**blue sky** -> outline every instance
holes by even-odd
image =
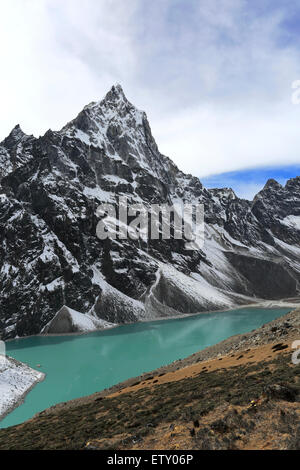
[[[251,200],[264,186],[268,179],[274,179],[284,186],[289,179],[300,175],[300,164],[291,166],[267,167],[247,169],[243,170],[217,174],[206,177],[200,178],[203,185],[208,188],[225,187],[232,187],[239,197]]]
[[[162,153],[169,155],[183,171],[196,175],[203,179],[219,174],[219,185],[226,185],[231,178],[233,186],[242,181],[244,193],[252,191],[269,172],[295,167],[300,161],[300,106],[292,103],[292,83],[300,79],[300,0],[154,0],[63,0],[0,0],[0,43],[6,46],[0,48],[1,77],[0,98],[0,141],[6,136],[16,123],[20,123],[25,132],[39,136],[50,128],[59,129],[76,115],[89,102],[101,99],[113,83],[121,83],[128,98],[138,107],[146,111],[155,137]],[[255,177],[249,168],[263,169]]]

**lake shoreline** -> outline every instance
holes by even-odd
[[[147,378],[155,373],[159,375],[158,372],[164,374],[168,371],[174,371],[185,366],[190,361],[201,358],[206,351],[215,351],[219,354],[223,344],[230,344],[230,347],[237,342],[241,341],[241,338],[245,338],[256,330],[251,330],[251,333],[238,333],[229,335],[226,339],[220,341],[220,339],[216,341],[209,346],[199,347],[199,349],[194,349],[195,353],[191,353],[178,357],[183,357],[184,359],[169,360],[160,366],[142,369],[147,371],[138,376],[131,370],[132,374],[127,376],[129,378],[124,380],[120,377],[119,381],[111,382],[114,384],[108,386],[97,389],[101,391],[92,393],[92,395],[105,396],[109,393],[114,393],[125,387],[130,387],[135,382],[142,380],[148,380]],[[285,317],[291,316],[299,304],[291,300],[283,302],[279,301],[269,301],[258,304],[251,304],[240,306],[236,309],[232,308],[225,311],[205,312],[201,312],[204,314],[214,314],[229,313],[234,310],[237,311],[248,309],[279,310],[285,310],[285,313],[278,312],[279,318],[270,321],[266,318],[266,323],[257,329],[260,330],[266,326],[282,322]],[[1,420],[23,403],[26,396],[36,384],[36,381],[14,404],[6,414],[5,416],[1,416]],[[41,337],[45,339],[49,336],[53,338],[58,337],[69,337],[86,336],[87,332],[81,334],[57,335],[41,335],[32,336],[31,338]],[[80,400],[91,395],[88,393],[83,393],[81,397],[77,398],[66,398],[63,402],[70,402]],[[184,320],[190,317],[201,317],[202,314],[181,315],[180,318]],[[176,316],[175,318],[166,318],[159,320],[170,320],[170,324],[175,319],[180,319]],[[143,324],[148,322],[136,322],[131,325]],[[54,407],[61,406],[58,402]],[[98,330],[98,332],[103,332],[106,330]],[[155,323],[156,319],[150,321]],[[26,359],[22,362],[26,364]],[[28,337],[19,339],[28,339]],[[88,332],[95,333],[97,332]]]
[[[271,321],[252,331],[231,336],[226,339],[193,354],[183,359],[176,360],[168,364],[131,378],[98,392],[54,405],[39,413],[34,416],[35,417],[59,413],[63,410],[67,410],[71,408],[88,404],[126,391],[132,392],[143,383],[147,383],[151,379],[159,379],[167,374],[179,371],[199,363],[205,363],[216,358],[218,359],[231,354],[241,353],[248,348],[252,350],[261,346],[278,342],[283,340],[290,342],[300,337],[300,308],[296,308],[288,313],[284,314],[276,319]],[[285,328],[284,325],[289,321],[295,328],[296,332],[292,333],[290,328]],[[284,329],[282,337],[280,333],[271,333],[275,327],[279,332],[283,325]]]

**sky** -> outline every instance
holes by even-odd
[[[146,111],[155,137],[161,152],[171,157],[182,170],[200,177],[201,181],[217,181],[219,186],[226,186],[229,180],[239,196],[253,197],[255,191],[263,185],[265,176],[289,172],[289,177],[299,175],[300,155],[300,74],[300,2],[296,0],[157,0],[84,0],[0,0],[0,142],[18,122],[26,133],[38,136],[50,128],[57,130],[74,117],[88,102],[100,100],[114,83],[120,83],[129,100],[139,108]]]
[[[235,192],[239,197],[250,200],[263,188],[269,179],[274,179],[284,186],[289,179],[300,175],[300,163],[297,165],[288,165],[264,167],[234,171],[211,175],[201,178],[202,184],[207,188],[211,188],[226,187],[233,188]]]

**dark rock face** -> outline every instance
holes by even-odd
[[[231,263],[245,278],[249,284],[249,294],[256,295],[262,298],[269,299],[278,299],[286,297],[291,297],[297,295],[297,283],[295,278],[290,275],[286,268],[279,263],[277,263],[267,260],[260,259],[229,252],[227,255]]]
[[[300,177],[290,180],[284,187],[271,180],[252,202],[237,198],[231,189],[205,190],[197,178],[182,173],[170,159],[160,153],[154,139],[145,113],[138,110],[129,102],[119,85],[113,87],[101,102],[90,104],[71,122],[58,132],[48,131],[41,139],[25,135],[18,125],[0,145],[0,334],[4,339],[39,333],[64,305],[84,313],[92,312],[100,319],[115,323],[124,323],[149,318],[229,307],[237,303],[245,303],[245,296],[268,299],[298,295],[300,271]],[[197,251],[186,251],[183,240],[99,240],[96,235],[98,220],[96,210],[101,203],[108,202],[118,205],[119,195],[127,196],[129,204],[171,204],[177,201],[205,204],[206,235],[204,247]],[[174,272],[165,275],[171,265]]]

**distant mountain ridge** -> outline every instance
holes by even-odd
[[[299,296],[300,271],[300,177],[290,179],[285,186],[269,179],[262,191],[251,201],[239,199],[231,189],[204,189],[198,178],[182,173],[171,160],[159,152],[145,113],[136,109],[127,99],[120,85],[114,85],[101,102],[89,104],[59,132],[49,131],[40,138],[25,135],[18,125],[0,145],[0,332],[4,339],[39,333],[49,326],[60,310],[72,320],[72,310],[88,315],[88,324],[115,324],[228,308],[260,299],[275,299]],[[103,242],[96,237],[96,208],[103,202],[115,203],[118,195],[125,195],[131,203],[155,204],[182,202],[205,204],[205,244],[203,250],[186,251],[183,240],[107,240]]]

